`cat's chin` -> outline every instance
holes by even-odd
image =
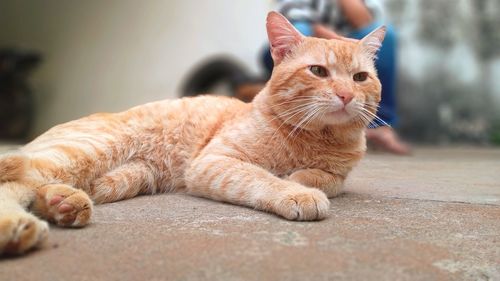
[[[353,117],[346,110],[342,109],[326,113],[323,117],[323,122],[327,125],[342,125],[347,123],[351,121]]]

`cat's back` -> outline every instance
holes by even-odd
[[[77,139],[77,143],[88,141],[93,145],[106,150],[113,148],[120,147],[124,154],[129,154],[129,149],[153,150],[166,145],[173,145],[188,154],[195,153],[197,149],[201,149],[223,127],[229,123],[236,122],[250,111],[251,105],[230,97],[205,95],[207,96],[188,97],[179,99],[169,99],[143,104],[119,113],[98,113],[82,118],[55,126],[23,148],[26,152],[36,150],[49,144],[67,144]]]
[[[179,99],[158,101],[131,108],[130,110],[120,113],[117,117],[132,128],[136,128],[139,130],[149,130],[162,129],[164,134],[173,130],[180,133],[201,132],[214,130],[218,130],[223,126],[229,122],[233,122],[249,113],[252,105],[233,98],[222,96],[207,96],[188,97]]]
[[[230,97],[214,96],[200,96],[171,100],[167,100],[145,104],[119,114],[118,117],[125,125],[133,139],[137,142],[143,155],[168,155],[182,160],[182,164],[185,164],[194,157],[225,127],[245,119],[251,111],[252,105]]]
[[[56,138],[70,138],[73,131],[77,136],[86,135],[93,135],[97,137],[107,135],[118,137],[127,135],[139,139],[150,134],[158,134],[167,137],[166,134],[177,133],[184,135],[198,132],[204,135],[204,131],[217,129],[217,127],[222,126],[228,121],[232,121],[249,112],[251,105],[230,97],[206,95],[206,96],[189,97],[178,99],[169,99],[143,104],[118,113],[97,113],[55,126],[30,143],[27,147]]]

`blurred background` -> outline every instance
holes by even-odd
[[[30,139],[56,124],[101,111],[111,112],[124,110],[132,106],[151,101],[193,94],[189,86],[197,71],[215,58],[230,61],[237,70],[245,74],[233,78],[237,80],[262,79],[261,52],[266,43],[265,18],[268,11],[276,7],[276,3],[269,0],[198,0],[194,1],[168,0],[129,1],[125,0],[88,1],[24,0],[0,0],[0,139],[21,141]],[[398,72],[398,109],[400,117],[399,130],[403,137],[414,143],[433,144],[466,144],[489,145],[500,144],[500,0],[418,0],[412,1],[386,0],[381,1],[385,8],[385,16],[394,26],[399,33]],[[232,92],[234,85],[209,85],[215,92]]]

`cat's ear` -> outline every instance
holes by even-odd
[[[361,47],[367,54],[373,58],[375,58],[380,48],[385,37],[386,31],[386,26],[381,26],[370,33],[360,40]]]
[[[278,65],[294,46],[298,44],[303,40],[304,36],[299,33],[293,26],[284,16],[279,13],[275,12],[270,12],[267,17],[267,21],[266,25],[268,37],[270,44],[271,54],[275,65]]]

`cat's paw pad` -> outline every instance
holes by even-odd
[[[71,227],[81,227],[87,225],[90,221],[93,203],[87,194],[80,190],[64,185],[51,185],[45,187],[38,192],[38,196],[35,205],[34,209],[37,213],[60,226]]]
[[[320,220],[327,217],[330,204],[329,200],[324,193],[315,189],[309,188],[307,189],[302,189],[298,191],[287,192],[284,196],[284,198],[279,201],[277,205],[277,213],[282,216],[290,220],[299,220],[303,221]]]
[[[19,213],[7,214],[0,216],[0,255],[7,254],[13,255],[25,253],[29,250],[39,247],[47,240],[49,228],[47,223],[28,213],[21,212]]]

